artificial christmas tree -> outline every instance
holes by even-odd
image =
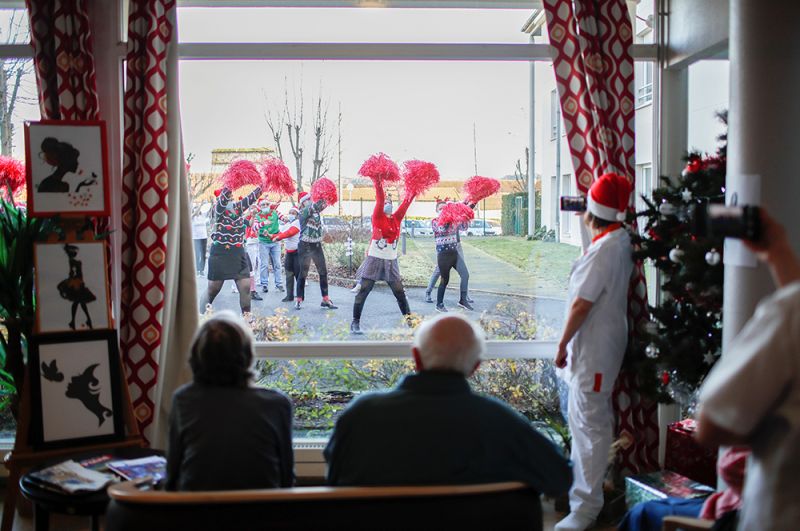
[[[726,153],[727,135],[721,135],[721,145],[714,156],[694,152],[688,155],[686,167],[677,182],[662,176],[662,186],[653,191],[652,199],[643,197],[647,207],[635,215],[646,219],[642,233],[633,235],[632,241],[637,247],[635,258],[649,260],[662,274],[663,303],[651,307],[651,321],[638,331],[634,340],[631,361],[639,377],[643,392],[660,401],[686,404],[720,355],[721,349],[721,318],[723,289],[722,240],[698,235],[693,226],[694,212],[710,203],[723,203],[725,194]],[[722,113],[719,120],[726,121],[726,116]]]

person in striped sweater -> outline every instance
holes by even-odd
[[[298,248],[300,267],[300,272],[298,280],[297,294],[295,300],[295,309],[299,310],[305,297],[305,284],[312,260],[317,270],[322,298],[321,307],[329,309],[338,309],[331,300],[328,294],[327,267],[322,247],[324,230],[320,214],[327,206],[324,200],[313,202],[310,195],[305,192],[300,192],[298,196],[300,209],[299,219],[301,228]]]

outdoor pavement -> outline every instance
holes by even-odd
[[[321,299],[318,282],[309,281],[306,287],[306,297],[301,310],[293,310],[293,304],[280,302],[286,293],[279,292],[270,285],[270,292],[265,294],[258,289],[264,300],[252,301],[251,310],[255,315],[273,315],[276,308],[285,308],[289,315],[296,315],[299,319],[299,325],[306,330],[306,339],[319,339],[332,338],[348,329],[351,321],[355,294],[345,287],[329,286],[329,296],[339,308],[335,311],[319,307]],[[563,323],[564,302],[557,299],[510,295],[471,289],[470,295],[473,300],[474,311],[466,311],[457,307],[459,293],[454,289],[448,289],[444,304],[452,311],[459,311],[478,320],[485,311],[490,316],[498,313],[498,304],[505,303],[506,310],[531,312],[539,317],[541,324],[558,330]],[[401,326],[401,315],[391,290],[383,283],[378,283],[366,301],[361,321],[361,328],[368,334],[360,338],[369,339],[368,332]],[[515,288],[511,272],[504,271],[496,264],[487,260],[481,264],[469,262],[471,277],[487,267],[487,275],[496,278],[491,285],[511,289]],[[436,315],[435,305],[424,302],[425,288],[405,288],[412,312],[425,316]],[[238,294],[232,292],[233,281],[227,281],[212,307],[216,312],[225,309],[239,312]],[[198,300],[206,288],[206,280],[204,276],[197,276]],[[451,278],[451,285],[458,285],[459,277],[455,273]],[[518,293],[525,293],[524,286],[516,286]]]

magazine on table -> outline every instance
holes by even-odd
[[[53,466],[37,471],[29,473],[28,477],[36,483],[47,489],[70,493],[99,491],[115,480],[114,476],[86,468],[71,459]]]
[[[166,461],[165,457],[155,455],[142,458],[109,462],[107,468],[127,480],[132,480],[147,477],[152,477],[153,482],[157,483],[165,477],[166,473]]]

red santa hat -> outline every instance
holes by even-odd
[[[299,192],[298,195],[298,204],[301,205],[312,198],[310,196],[307,192]]]
[[[596,180],[589,189],[587,204],[587,210],[598,218],[608,221],[625,221],[625,211],[628,207],[632,186],[628,179],[615,173],[606,173]]]

